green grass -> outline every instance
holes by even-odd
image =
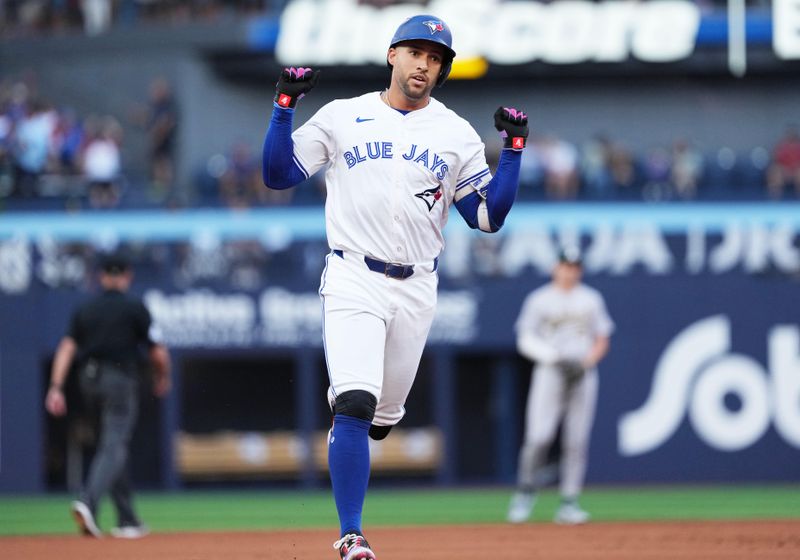
[[[137,497],[137,505],[144,520],[155,531],[256,530],[337,527],[335,509],[329,492],[247,491],[230,492],[140,493]],[[586,491],[581,502],[597,521],[698,520],[800,518],[800,485],[794,486],[758,486],[593,488]],[[372,526],[490,523],[503,523],[510,494],[509,489],[463,489],[442,491],[426,490],[383,490],[370,492],[365,508],[365,520]],[[0,535],[57,534],[74,532],[74,526],[68,512],[70,496],[0,497]],[[532,521],[550,522],[558,503],[557,495],[553,490],[541,493]],[[114,525],[111,504],[105,502],[100,517],[100,526],[106,529]]]

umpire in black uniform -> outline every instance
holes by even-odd
[[[118,524],[110,533],[115,537],[134,538],[143,536],[148,532],[134,511],[128,474],[129,447],[138,414],[140,377],[138,367],[141,350],[146,349],[154,374],[153,389],[156,396],[164,396],[170,389],[170,357],[167,349],[159,340],[148,310],[140,300],[126,295],[133,277],[129,262],[119,252],[102,258],[99,278],[103,292],[81,305],[73,314],[67,335],[60,342],[53,361],[50,384],[45,403],[46,409],[55,416],[63,416],[67,409],[63,387],[73,361],[77,357],[81,393],[89,406],[96,406],[100,413],[100,434],[96,453],[80,498],[72,503],[72,513],[82,533],[95,538],[103,535],[95,521],[100,500],[109,492],[117,512]]]

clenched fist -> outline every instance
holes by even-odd
[[[294,108],[298,100],[311,90],[316,85],[319,75],[319,70],[314,71],[310,68],[284,68],[276,85],[276,94],[274,100],[280,107],[287,108]]]
[[[529,134],[528,123],[528,117],[523,111],[512,108],[500,106],[494,114],[495,128],[500,132],[501,136],[504,140],[504,148],[522,151],[525,147],[527,138]]]

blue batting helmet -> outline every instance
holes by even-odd
[[[402,42],[414,40],[423,40],[432,42],[443,46],[445,50],[445,54],[440,74],[436,82],[438,86],[442,85],[447,78],[451,70],[453,60],[456,54],[452,47],[452,35],[450,29],[444,21],[430,14],[424,14],[410,17],[399,26],[391,40],[390,47],[391,48]]]

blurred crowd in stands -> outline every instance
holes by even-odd
[[[170,204],[174,186],[174,166],[178,112],[169,84],[163,79],[155,79],[150,87],[150,97],[142,106],[133,108],[128,119],[121,120],[111,115],[79,115],[72,107],[57,105],[38,93],[35,78],[30,77],[16,81],[0,79],[0,203],[8,204],[15,202],[29,208],[46,207],[53,200],[72,210],[87,208],[114,208],[121,205],[138,206],[148,202],[154,204]],[[141,127],[147,133],[149,142],[149,178],[132,190],[123,165],[125,161],[124,126]]]
[[[222,17],[255,15],[278,14],[289,0],[1,0],[0,5],[0,37],[15,37],[82,29],[89,35],[96,35],[104,32],[114,25],[128,25],[144,22],[164,22],[181,23],[191,21],[213,21]],[[427,0],[358,0],[359,4],[367,4],[380,8],[400,3],[425,5]],[[727,9],[727,0],[694,0],[705,13]],[[770,0],[753,0],[747,2],[750,8],[770,9]],[[536,0],[542,3],[550,3],[555,0]]]
[[[82,117],[69,107],[58,107],[35,93],[29,83],[19,82],[0,82],[0,200],[7,198],[34,199],[53,196],[64,197],[69,206],[82,204],[81,200],[85,198],[92,207],[113,207],[118,203],[121,174],[122,125],[113,117],[106,115],[89,115]]]
[[[182,23],[192,21],[214,21],[220,18],[276,13],[286,4],[286,0],[1,0],[0,5],[0,37],[17,37],[82,29],[87,35],[96,35],[104,32],[114,25],[128,25],[144,22],[161,22]]]
[[[150,83],[149,98],[127,116],[84,115],[39,96],[34,79],[0,80],[0,208],[15,209],[67,208],[72,210],[89,209],[161,207],[226,207],[238,209],[291,204],[322,204],[326,195],[321,172],[296,188],[277,192],[263,187],[260,170],[260,145],[244,140],[235,141],[225,153],[210,154],[204,162],[194,162],[196,171],[187,184],[176,186],[176,159],[178,151],[179,109],[168,81],[159,78]],[[650,201],[800,199],[800,130],[791,124],[773,146],[737,151],[725,146],[698,146],[689,136],[675,139],[670,145],[630,146],[620,139],[601,133],[576,144],[554,134],[533,134],[522,160],[519,200],[645,200]],[[136,129],[148,134],[147,162],[126,160],[125,132]],[[497,164],[499,145],[496,138],[486,138],[491,166]]]
[[[720,199],[800,198],[800,137],[797,126],[790,125],[771,150],[759,145],[741,152],[724,146],[701,148],[688,137],[674,139],[671,145],[638,146],[634,149],[625,143],[603,134],[598,134],[577,145],[554,135],[533,136],[522,160],[520,198],[544,198],[556,200],[586,199],[591,200],[634,200],[667,201],[671,200]]]
[[[676,138],[671,145],[635,149],[604,134],[598,134],[577,145],[553,134],[532,135],[522,160],[518,199],[532,201],[543,200],[652,201],[800,199],[800,134],[796,126],[790,125],[772,150],[757,145],[750,150],[736,151],[727,146],[702,150],[688,138]],[[240,140],[232,146],[227,154],[214,154],[199,168],[195,181],[195,204],[202,206],[223,206],[241,208],[287,204],[322,204],[325,198],[324,176],[319,173],[295,188],[283,191],[268,190],[263,187],[260,170],[260,148]],[[489,164],[493,169],[500,159],[496,138],[487,138]]]

